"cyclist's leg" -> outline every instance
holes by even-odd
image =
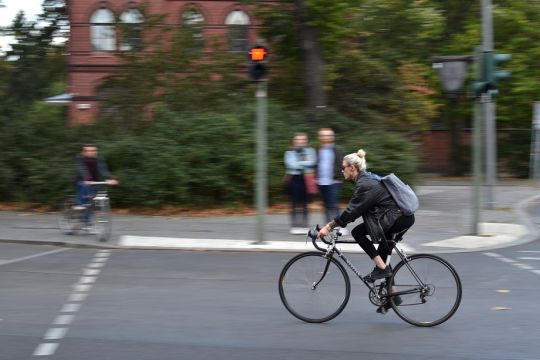
[[[361,223],[352,230],[351,234],[355,240],[371,259],[372,259],[379,255],[376,248],[367,236],[367,229],[365,223]]]
[[[84,182],[80,181],[76,183],[76,197],[75,199],[76,205],[86,205],[91,194],[91,188],[87,185],[84,184]]]

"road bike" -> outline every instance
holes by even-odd
[[[429,327],[439,325],[452,317],[459,307],[462,296],[462,286],[459,276],[450,263],[440,257],[430,254],[421,254],[407,255],[398,244],[404,233],[393,235],[386,245],[398,254],[400,261],[392,270],[392,275],[388,278],[371,282],[358,271],[337,246],[341,243],[356,243],[356,242],[339,240],[340,232],[336,230],[320,240],[326,244],[326,248],[318,246],[317,237],[320,228],[317,226],[310,229],[308,236],[317,250],[299,254],[288,261],[282,270],[279,279],[279,292],[281,300],[288,311],[298,319],[311,323],[322,323],[335,318],[344,310],[350,297],[351,289],[349,274],[343,264],[344,262],[369,290],[369,299],[372,304],[378,307],[378,311],[383,313],[391,307],[399,317],[410,324],[421,327]],[[390,266],[390,254],[387,260],[387,266]],[[379,246],[385,246],[382,242]]]
[[[94,189],[93,194],[89,199],[88,203],[83,205],[77,205],[75,199],[74,195],[67,196],[64,200],[60,208],[59,225],[60,230],[65,234],[73,235],[85,231],[89,233],[95,234],[99,241],[105,241],[109,240],[111,233],[111,217],[110,204],[106,186],[110,184],[107,182],[94,182],[90,184]]]

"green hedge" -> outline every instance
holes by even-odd
[[[255,114],[252,106],[242,106],[217,113],[177,113],[163,109],[157,110],[153,121],[145,126],[129,131],[105,121],[89,126],[65,126],[63,109],[38,104],[23,118],[0,124],[3,128],[0,146],[3,155],[0,161],[0,200],[56,205],[66,193],[73,192],[73,161],[83,143],[92,142],[98,144],[101,154],[105,156],[112,172],[122,183],[110,190],[113,206],[130,207],[154,207],[171,206],[204,208],[245,206],[253,203],[255,183]],[[306,131],[316,147],[316,131],[321,126],[331,126],[336,129],[338,142],[350,153],[363,147],[367,152],[370,169],[381,174],[393,171],[411,182],[417,172],[414,145],[394,134],[372,131],[364,133],[354,121],[329,112],[327,117],[314,121],[300,112],[289,111],[281,106],[270,103],[268,113],[268,179],[270,204],[283,201],[282,182],[284,172],[283,155],[295,131]]]

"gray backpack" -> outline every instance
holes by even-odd
[[[383,184],[389,192],[394,200],[401,211],[405,216],[409,216],[413,214],[418,209],[419,205],[419,201],[417,196],[409,185],[406,184],[393,173],[388,175],[381,178]]]

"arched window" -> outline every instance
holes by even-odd
[[[95,11],[92,15],[90,20],[91,24],[91,42],[95,51],[114,51],[116,47],[115,23],[114,14],[110,9],[102,8]]]
[[[130,50],[138,51],[142,49],[142,24],[144,20],[142,13],[138,9],[134,8],[130,8],[122,13],[120,17],[122,37],[121,39],[120,50],[123,51],[132,51]]]
[[[182,13],[182,25],[191,37],[188,40],[188,44],[186,44],[190,49],[194,51],[201,51],[204,45],[203,30],[204,23],[205,21],[203,16],[199,10],[195,7],[191,7]]]
[[[229,46],[231,51],[244,51],[248,50],[248,27],[250,23],[249,17],[244,11],[237,9],[228,14],[225,23],[229,29]]]

